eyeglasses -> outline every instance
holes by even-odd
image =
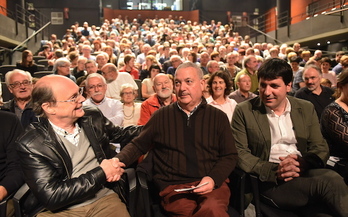
[[[83,93],[83,89],[84,91],[83,87],[80,87],[79,90],[80,91],[76,94],[70,99],[69,100],[57,101],[55,102],[69,102],[76,103],[78,97],[82,95]]]
[[[122,92],[122,95],[133,95],[135,93],[133,92]]]
[[[12,89],[19,88],[21,85],[26,86],[30,85],[32,82],[28,80],[24,80],[23,82],[15,82],[11,84],[9,84]]]
[[[90,90],[95,89],[97,86],[99,90],[101,88],[102,88],[106,85],[104,84],[96,84],[98,85],[94,85],[88,86],[89,91]]]

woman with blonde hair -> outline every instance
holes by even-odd
[[[160,66],[162,65],[158,62],[158,61],[154,55],[147,55],[145,58],[145,62],[144,62],[145,64],[142,68],[141,72],[140,70],[140,80],[144,80],[146,78],[150,77],[150,70],[149,72],[150,67],[154,64],[156,64]]]

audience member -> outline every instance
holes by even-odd
[[[76,79],[72,74],[71,76],[70,69],[70,65],[71,65],[70,61],[66,58],[63,57],[56,60],[53,67],[53,70],[55,74],[64,76],[70,79],[76,83]]]
[[[329,146],[331,156],[340,157],[338,158],[348,159],[348,69],[344,69],[338,76],[338,80],[337,87],[335,94],[336,100],[327,106],[324,110],[321,117],[321,131]],[[348,177],[344,177],[347,179]]]
[[[22,125],[24,129],[32,122],[38,121],[33,111],[31,99],[32,89],[33,89],[32,78],[31,73],[17,69],[14,70],[7,72],[5,76],[5,80],[8,90],[13,94],[14,98],[4,103],[1,109],[11,112],[16,114]],[[7,122],[2,122],[5,123]]]
[[[206,52],[202,52],[200,55],[200,67],[204,74],[205,75],[209,73],[207,67],[207,65],[210,59],[209,54]]]
[[[100,52],[102,53],[97,54],[96,59],[96,61],[98,68],[99,71],[107,62],[108,64],[108,58],[109,60],[108,54],[104,52]]]
[[[87,61],[87,58],[83,57],[84,56],[79,56],[77,61],[77,65],[72,71],[72,75],[76,78],[77,82],[79,78],[85,76],[87,72],[85,70],[85,65]]]
[[[239,54],[235,51],[232,52],[228,53],[226,56],[226,63],[225,65],[229,76],[233,86],[235,76],[238,75],[236,74],[242,70],[234,64],[237,62]]]
[[[135,56],[131,54],[126,54],[124,58],[124,63],[125,65],[119,69],[119,72],[125,72],[129,73],[132,77],[134,79],[139,79],[139,72],[135,67]]]
[[[150,73],[150,78],[145,78],[142,82],[142,89],[141,94],[142,92],[142,98],[144,98],[146,99],[153,95],[155,92],[153,88],[154,84],[153,82],[154,78],[157,74],[161,73],[161,69],[158,65],[154,64],[155,65],[151,65],[149,69]]]
[[[180,56],[178,55],[173,55],[170,57],[170,61],[172,65],[173,66],[171,66],[167,69],[166,73],[171,75],[174,76],[177,68],[178,68],[179,65],[183,63],[183,62]]]
[[[228,98],[228,96],[231,92],[232,88],[232,84],[228,76],[225,72],[221,71],[219,71],[212,74],[209,79],[208,82],[210,97],[206,99],[207,103],[225,112],[230,122],[231,122],[234,110],[237,103],[235,100]]]
[[[96,108],[90,107],[81,107],[84,99],[78,86],[72,81],[64,76],[54,75],[42,77],[36,84],[32,95],[35,112],[41,117],[40,122],[34,123],[27,129],[23,136],[19,139],[17,149],[19,156],[24,178],[30,189],[43,207],[48,210],[38,216],[60,215],[65,216],[112,216],[116,214],[120,216],[129,216],[125,205],[121,201],[119,192],[115,193],[112,189],[117,185],[123,172],[124,164],[119,162],[117,158],[111,158],[116,154],[110,147],[110,142],[124,143],[138,134],[138,130],[127,128],[123,129],[115,126]]]
[[[204,83],[205,81],[203,92],[203,97],[206,99],[210,97],[211,95],[210,96],[208,81],[210,77],[210,74],[204,74],[203,77]]]
[[[315,113],[314,107],[311,103],[287,95],[291,88],[291,83],[293,76],[291,67],[286,61],[275,58],[266,61],[260,68],[258,72],[260,96],[243,103],[237,105],[234,114],[232,124],[232,130],[239,156],[238,164],[241,169],[258,177],[261,200],[270,205],[282,209],[298,212],[300,216],[322,216],[319,214],[326,214],[343,217],[348,215],[348,205],[345,199],[348,194],[348,189],[342,178],[335,171],[324,169],[329,155],[327,144],[321,134],[318,119]],[[320,213],[325,209],[324,213]]]
[[[120,95],[121,93],[121,101],[123,104],[123,115],[124,113],[123,127],[126,127],[132,125],[137,125],[138,121],[140,117],[141,103],[137,102],[135,102],[135,99],[137,95],[137,91],[135,90],[133,85],[126,83],[121,86]]]
[[[220,70],[219,62],[215,60],[210,60],[207,64],[207,70],[210,75],[211,75]]]
[[[257,95],[251,92],[250,93],[251,85],[251,79],[249,75],[245,74],[244,74],[238,77],[237,84],[238,89],[231,93],[229,96],[230,99],[233,99],[238,103],[251,99],[256,97]]]
[[[288,58],[288,60],[292,69],[294,78],[293,80],[292,89],[293,93],[294,93],[298,90],[303,87],[305,87],[305,84],[303,80],[303,67],[300,67],[299,64],[301,60],[300,57],[296,56],[295,56]]]
[[[153,88],[155,92],[155,94],[154,94],[144,101],[141,106],[141,112],[139,122],[138,120],[138,125],[145,125],[149,120],[153,113],[162,107],[166,106],[173,103],[174,102],[176,102],[176,97],[173,93],[173,82],[169,75],[168,75],[161,73],[155,76],[153,82]]]
[[[22,53],[22,57],[21,61],[16,63],[16,68],[21,70],[30,72],[33,77],[34,72],[40,71],[38,70],[38,66],[34,63],[33,59],[33,55],[31,51],[29,50],[24,50]]]
[[[227,217],[227,208],[229,201],[230,191],[227,185],[229,175],[237,164],[237,155],[233,140],[230,124],[225,114],[220,110],[208,105],[202,95],[202,91],[204,87],[203,74],[199,67],[195,64],[190,62],[186,62],[179,66],[175,75],[175,87],[178,101],[157,111],[145,126],[141,134],[124,148],[117,156],[124,164],[129,165],[152,148],[153,156],[152,160],[154,167],[152,168],[153,180],[160,190],[161,204],[165,211],[173,216],[212,216]],[[177,192],[173,189],[179,189],[197,186],[193,191]],[[216,117],[207,119],[205,117]],[[206,121],[202,125],[202,120]]]
[[[321,85],[320,82],[321,82],[322,74],[320,68],[315,65],[311,64],[305,67],[303,71],[303,80],[305,81],[306,87],[304,87],[300,89],[295,93],[295,97],[299,98],[304,99],[311,102],[313,104],[319,120],[320,120],[321,114],[325,107],[331,103],[334,99],[332,95],[334,93],[332,89]]]
[[[106,63],[101,70],[103,75],[106,80],[107,84],[107,89],[106,96],[113,99],[117,99],[119,100],[121,99],[120,95],[120,91],[121,85],[125,83],[129,83],[133,85],[137,91],[138,87],[134,80],[129,73],[125,72],[118,72],[117,68],[114,64],[110,63]]]
[[[337,53],[336,51],[335,60],[336,65],[333,66],[332,71],[334,71],[336,74],[337,76],[342,70],[342,63],[341,65],[340,61],[343,55],[344,57],[345,53],[346,52],[340,51],[338,51]]]
[[[98,69],[97,64],[94,60],[87,60],[85,64],[86,73],[85,75],[78,78],[76,82],[78,86],[84,86],[84,82],[88,75],[95,73],[97,73],[102,74],[100,73],[99,73]],[[84,58],[86,57],[81,57]]]
[[[252,56],[246,56],[243,62],[243,69],[238,73],[237,74],[235,78],[235,84],[236,86],[236,82],[242,74],[247,74],[250,76],[251,80],[251,87],[250,91],[254,93],[257,92],[258,88],[258,80],[256,71],[257,71],[258,66],[258,62],[256,58],[257,57],[250,55]],[[237,88],[237,86],[234,87]]]
[[[0,139],[0,149],[1,147],[0,156],[0,194],[0,201],[2,201],[8,196],[15,192],[21,187],[24,182],[22,175],[18,156],[16,152],[15,142],[22,132],[22,127],[16,115],[8,112],[0,111],[0,118],[3,124],[1,124],[0,129],[1,134]],[[14,207],[8,203],[7,206],[7,212],[6,217],[14,216]]]
[[[330,67],[330,59],[326,57],[321,59],[321,64],[322,78],[324,78],[329,79],[332,85],[331,87],[335,88],[337,84],[337,80],[335,72],[331,71],[329,71]]]
[[[98,107],[106,118],[107,118],[116,126],[121,126],[124,118],[123,114],[122,103],[118,100],[105,97],[106,89],[107,91],[107,86],[105,78],[101,75],[97,73],[92,73],[86,78],[85,82],[85,86],[88,98],[83,103],[83,105],[87,105],[94,106]]]

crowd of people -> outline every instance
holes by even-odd
[[[348,55],[341,51],[337,52],[334,59],[327,58],[319,49],[312,53],[298,43],[292,44],[253,43],[248,35],[241,36],[230,26],[215,21],[199,23],[181,19],[176,20],[171,16],[161,19],[124,19],[120,17],[106,21],[99,27],[84,22],[81,27],[76,21],[60,39],[53,33],[36,54],[46,59],[53,74],[37,79],[36,74],[39,70],[32,51],[24,50],[15,70],[5,73],[5,83],[15,98],[2,104],[1,109],[16,114],[17,122],[12,121],[17,134],[5,135],[1,144],[13,150],[16,138],[19,160],[8,162],[19,170],[20,161],[24,176],[10,186],[6,173],[0,174],[0,200],[17,189],[25,181],[46,210],[38,216],[51,216],[56,212],[73,215],[85,210],[105,216],[120,210],[120,217],[129,215],[117,192],[111,191],[123,173],[123,168],[143,159],[150,159],[153,179],[159,189],[163,207],[169,215],[198,216],[225,216],[230,195],[227,184],[229,175],[236,166],[259,177],[261,194],[270,199],[269,203],[281,209],[297,211],[309,216],[313,213],[324,213],[334,216],[347,216],[348,178],[348,159]],[[173,190],[200,185],[191,192],[192,197]],[[109,143],[117,144],[123,149],[116,156]],[[333,163],[330,170],[325,169],[329,156]],[[306,207],[327,208],[308,211]],[[108,206],[108,212],[102,213],[103,206]],[[112,205],[108,202],[111,198],[117,202]],[[284,200],[285,192],[291,199]]]

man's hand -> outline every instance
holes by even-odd
[[[125,164],[121,162],[120,163],[118,158],[113,158],[111,159],[104,159],[100,165],[104,172],[105,173],[107,182],[113,182],[118,181],[121,177],[124,171],[125,170],[121,167],[125,167]]]
[[[194,193],[201,194],[206,194],[211,192],[214,188],[215,184],[214,180],[210,177],[209,176],[205,176],[205,178],[204,176],[198,185],[200,185],[204,183],[208,182],[208,184],[200,187],[193,190]],[[196,186],[192,186],[190,187],[194,187]]]
[[[279,158],[281,161],[278,166],[277,175],[279,180],[280,179],[285,181],[289,181],[296,177],[299,177],[301,172],[303,172],[305,169],[305,162],[300,156],[293,154],[291,154],[285,157],[281,157]]]
[[[0,187],[0,201],[2,201],[8,194],[8,193],[5,187],[1,186]]]

